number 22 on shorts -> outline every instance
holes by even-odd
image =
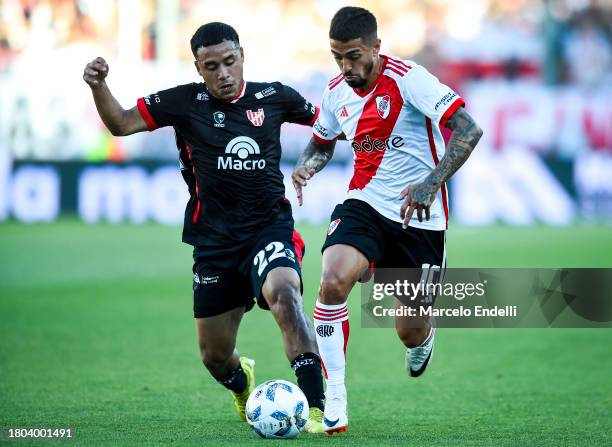
[[[271,242],[263,249],[258,252],[253,261],[253,265],[258,265],[258,275],[261,276],[264,270],[268,265],[272,261],[278,258],[287,257],[286,252],[284,248],[284,244],[280,242]],[[266,258],[266,253],[270,254]]]

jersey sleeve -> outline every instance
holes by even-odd
[[[340,125],[333,112],[332,102],[330,96],[330,91],[327,87],[324,92],[321,106],[318,117],[313,126],[313,138],[320,143],[324,144],[335,140],[342,132]]]
[[[404,84],[405,94],[409,102],[424,115],[441,126],[444,126],[452,114],[460,107],[465,106],[465,101],[455,92],[449,87],[443,84],[433,75],[423,67],[417,65],[406,74]]]
[[[285,121],[288,122],[310,126],[312,126],[314,123],[318,114],[318,108],[301,96],[297,91],[290,87],[281,84],[283,97],[284,115]]]
[[[184,85],[171,88],[166,90],[162,90],[137,100],[137,108],[148,127],[150,131],[166,126],[172,126],[178,124],[185,113],[190,103],[190,97],[192,90],[191,85]]]

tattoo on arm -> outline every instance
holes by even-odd
[[[432,171],[427,180],[435,185],[440,185],[448,180],[464,163],[468,158],[482,136],[483,132],[470,115],[463,108],[459,108],[451,117],[445,126],[452,130],[452,135],[448,143],[445,154],[436,168]]]
[[[297,163],[297,167],[303,167],[308,169],[313,168],[318,172],[323,169],[332,157],[334,152],[336,141],[334,140],[327,144],[318,143],[313,137],[311,139],[307,146],[302,153]]]

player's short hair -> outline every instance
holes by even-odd
[[[197,58],[197,52],[198,48],[219,44],[226,40],[235,43],[239,48],[240,44],[238,34],[233,27],[227,24],[219,22],[210,22],[199,27],[192,37],[190,42],[193,55]]]
[[[377,40],[377,24],[375,16],[369,10],[359,7],[353,7],[347,6],[338,10],[332,19],[329,34],[329,38],[345,42],[358,38],[362,38],[365,43],[371,45]]]

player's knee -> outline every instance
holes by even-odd
[[[404,345],[408,348],[413,348],[419,346],[423,342],[427,335],[429,329],[423,328],[397,328],[397,332],[398,336]]]
[[[341,304],[345,302],[351,287],[350,281],[348,281],[337,274],[325,272],[323,275],[319,291],[319,300],[324,304]]]
[[[219,350],[209,349],[201,349],[201,355],[203,363],[209,371],[216,371],[224,368],[227,363],[231,359],[232,351]]]

